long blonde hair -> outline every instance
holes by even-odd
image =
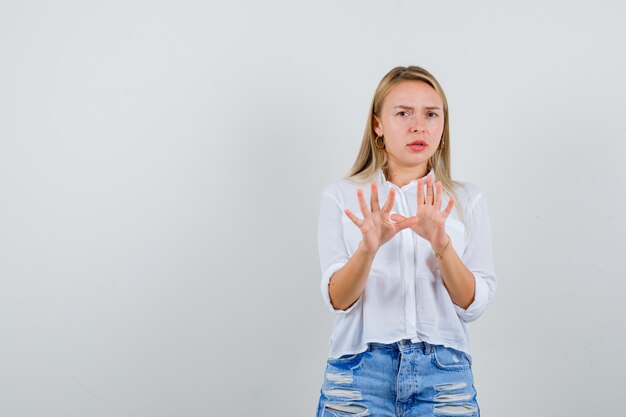
[[[374,128],[375,116],[380,117],[383,101],[390,90],[401,81],[408,80],[422,81],[431,86],[438,94],[443,102],[444,124],[441,143],[444,145],[439,147],[428,161],[427,168],[428,172],[433,169],[436,179],[442,182],[443,191],[454,197],[455,202],[459,202],[455,189],[461,185],[451,178],[450,161],[450,137],[448,104],[444,91],[434,76],[423,68],[416,66],[395,67],[383,77],[375,91],[369,112],[361,146],[356,159],[346,178],[346,179],[357,182],[366,182],[372,179],[379,169],[387,170],[388,158],[385,148],[380,149],[375,145],[376,135]],[[465,216],[457,203],[454,204],[461,221],[465,224]]]

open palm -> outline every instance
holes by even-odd
[[[423,179],[419,179],[417,185],[417,212],[415,216],[411,217],[407,217],[397,214],[393,214],[390,218],[394,221],[402,222],[411,219],[415,219],[411,229],[420,236],[435,245],[440,245],[440,241],[445,243],[446,237],[445,223],[454,206],[454,198],[451,196],[445,209],[441,212],[442,198],[442,184],[438,180],[436,184],[436,193],[434,189],[432,176],[428,176],[427,181],[427,189],[425,195],[423,189]]]
[[[380,208],[378,194],[377,184],[374,180],[371,184],[370,210],[365,201],[362,188],[357,190],[357,196],[363,219],[359,218],[348,209],[345,209],[345,213],[350,219],[361,231],[363,238],[363,245],[368,252],[374,253],[385,243],[401,230],[414,225],[418,220],[413,217],[404,219],[395,223],[391,221],[389,216],[394,204],[395,194],[395,190],[391,188],[386,202],[383,208]]]

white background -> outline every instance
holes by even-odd
[[[356,157],[374,88],[392,66],[421,65],[435,74],[448,94],[452,132],[452,177],[474,183],[486,193],[492,217],[498,293],[485,315],[471,326],[476,385],[483,416],[594,416],[614,414],[623,393],[626,364],[624,328],[626,281],[624,272],[626,113],[626,7],[622,1],[429,2],[409,1],[258,1],[232,2],[127,0],[123,1],[0,1],[0,416],[310,416],[315,414],[333,318],[321,302],[316,239],[318,201],[323,187],[344,175]]]

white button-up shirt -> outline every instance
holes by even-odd
[[[429,242],[409,229],[402,230],[380,248],[375,257],[363,292],[355,303],[346,310],[335,309],[330,302],[329,283],[333,274],[347,263],[362,239],[361,232],[343,212],[346,207],[362,218],[357,197],[357,188],[363,188],[365,200],[369,207],[370,191],[369,183],[355,183],[344,179],[331,184],[322,192],[318,231],[318,246],[322,273],[321,290],[324,303],[337,316],[330,340],[329,358],[366,351],[368,342],[391,343],[405,339],[444,345],[465,352],[471,361],[467,323],[477,319],[492,300],[496,289],[496,278],[493,265],[491,233],[489,215],[484,194],[474,185],[464,182],[455,189],[457,196],[454,209],[446,220],[446,230],[451,239],[451,245],[475,278],[475,298],[466,310],[453,303],[444,285],[437,260]],[[380,169],[375,179],[378,183],[380,206],[386,201],[390,188],[395,188],[396,196],[392,212],[407,216],[415,215],[417,208],[417,179],[400,188],[387,180]],[[464,210],[466,226],[461,222],[457,211],[460,207]],[[444,194],[441,208],[445,208],[449,198]],[[435,176],[432,169],[428,175]]]

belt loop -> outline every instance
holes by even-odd
[[[432,350],[431,345],[427,342],[423,342],[424,346],[424,352],[426,355],[430,355]]]

